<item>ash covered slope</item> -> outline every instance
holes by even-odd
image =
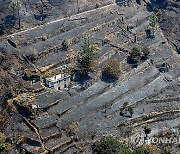
[[[97,9],[87,13],[76,15],[75,18],[87,17],[87,20],[68,20],[66,19],[23,32],[19,35],[15,35],[11,39],[17,44],[17,48],[22,55],[30,51],[29,49],[33,48],[42,55],[34,61],[34,65],[41,67],[57,63],[62,59],[66,59],[66,56],[70,51],[65,52],[56,47],[62,43],[64,37],[73,40],[69,48],[78,51],[80,48],[87,29],[91,31],[92,40],[99,44],[100,49],[98,53],[100,67],[103,66],[106,60],[117,59],[122,67],[123,71],[119,80],[115,83],[108,83],[98,80],[85,90],[74,94],[70,96],[67,92],[54,91],[48,88],[35,94],[34,100],[29,100],[40,108],[33,109],[34,116],[27,116],[22,110],[26,112],[28,108],[21,108],[17,107],[14,113],[6,123],[3,131],[18,150],[25,153],[60,153],[91,153],[91,144],[105,134],[113,134],[119,137],[126,137],[134,131],[143,130],[144,124],[149,123],[153,129],[151,135],[155,135],[164,130],[174,129],[179,130],[179,119],[180,115],[179,104],[179,99],[180,85],[179,78],[180,74],[178,57],[170,48],[161,31],[155,31],[155,39],[147,39],[145,35],[145,30],[148,25],[148,18],[150,14],[143,5],[132,4],[130,7],[121,7],[116,5],[112,5],[101,9]],[[128,53],[115,48],[113,46],[105,45],[101,43],[105,38],[110,37],[112,43],[129,51],[135,45],[133,32],[125,30],[127,25],[132,25],[132,31],[137,33],[138,38],[137,42],[141,46],[148,46],[150,49],[150,60],[143,61],[138,67],[133,69],[127,64],[126,60]],[[120,109],[126,101],[130,104],[128,106],[133,108],[134,112],[132,118],[129,115],[121,116]],[[158,68],[163,63],[167,63],[172,66],[169,72],[161,73]],[[76,3],[69,4],[70,1],[66,1],[65,10],[73,7]],[[123,12],[125,15],[124,22],[121,21]],[[60,7],[59,3],[52,2],[55,6]],[[48,39],[42,40],[41,38],[46,35]],[[60,25],[66,20],[64,27]],[[18,99],[14,99],[14,105]]]
[[[23,92],[27,91],[27,87],[29,86],[29,83],[25,82],[22,78],[23,77],[25,68],[29,68],[32,66],[30,65],[29,65],[22,55],[20,55],[18,51],[9,46],[10,47],[3,46],[1,43],[0,45],[0,110],[6,108],[8,104],[7,105],[7,100]],[[2,120],[0,117],[0,123],[1,127],[3,127]],[[0,116],[3,114],[1,111]]]
[[[174,46],[175,50],[179,53],[180,53],[180,20],[180,1],[176,0],[167,0],[161,1],[163,0],[158,0],[156,4],[155,2],[155,6],[156,6],[162,10],[163,12],[162,21],[161,19],[160,26],[161,28],[164,32],[165,37],[166,37],[171,45]]]
[[[62,18],[80,12],[82,12],[109,4],[110,4],[114,1],[112,0],[104,0],[103,2],[100,0],[70,0],[20,0],[20,10],[19,10],[21,21],[21,30],[29,28],[29,27],[45,23],[51,20],[57,19],[58,18]],[[17,9],[13,10],[10,6],[11,2],[11,0],[0,0],[1,5],[0,8],[0,35],[7,34],[11,31],[12,33],[16,31],[18,31],[18,16]]]

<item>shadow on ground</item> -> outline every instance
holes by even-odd
[[[5,31],[7,31],[11,30],[14,26],[16,22],[17,18],[13,15],[9,15],[7,16],[2,20],[2,24],[0,24],[0,35],[3,35]]]

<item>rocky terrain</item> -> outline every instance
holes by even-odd
[[[179,119],[180,111],[179,107],[180,97],[180,64],[178,51],[179,33],[179,5],[179,1],[174,1],[163,2],[163,8],[152,2],[142,1],[140,3],[135,1],[129,2],[97,1],[83,0],[77,1],[71,0],[58,2],[56,1],[44,1],[42,6],[46,6],[47,16],[41,21],[34,18],[35,6],[41,5],[41,1],[28,1],[27,9],[31,9],[25,15],[21,14],[23,27],[21,32],[15,28],[10,29],[13,34],[8,34],[9,32],[3,35],[0,43],[1,57],[1,76],[7,76],[9,73],[9,78],[13,79],[12,84],[18,79],[27,86],[23,92],[18,92],[10,99],[6,101],[7,104],[1,110],[8,108],[7,116],[3,122],[1,130],[7,137],[9,141],[13,146],[12,152],[18,151],[21,153],[55,153],[59,154],[84,153],[92,153],[91,146],[95,141],[103,136],[112,134],[120,138],[129,139],[135,132],[142,132],[145,124],[151,124],[152,130],[150,136],[158,135],[164,131],[173,131],[179,136]],[[80,89],[77,84],[73,82],[70,88],[64,91],[58,91],[45,87],[41,81],[30,86],[30,82],[23,80],[23,73],[25,69],[34,69],[43,74],[53,70],[60,71],[63,65],[71,65],[74,61],[74,57],[81,48],[87,35],[89,35],[91,40],[99,48],[95,56],[98,66],[94,72],[93,78]],[[120,64],[122,71],[117,81],[113,82],[103,82],[100,77],[101,70],[105,63],[112,59],[116,59]],[[150,57],[146,60],[141,60],[135,68],[127,62],[129,51],[135,46],[150,48]],[[146,31],[149,27],[149,18],[153,11],[147,8],[154,5],[160,8],[163,12],[159,27],[155,32],[155,38],[148,38]],[[126,101],[133,110],[133,114],[121,115],[121,109]],[[62,43],[65,39],[69,40],[69,49],[66,51],[62,50]],[[161,71],[166,63],[168,67],[167,71]],[[4,65],[10,63],[11,67],[4,69]],[[34,55],[33,61],[27,57]],[[26,30],[25,22],[29,28]],[[26,3],[22,2],[24,8]],[[178,146],[174,145],[179,151]]]

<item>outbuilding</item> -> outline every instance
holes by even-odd
[[[46,78],[45,81],[46,86],[48,86],[50,88],[54,88],[56,90],[62,90],[68,88],[68,87],[70,84],[70,75],[66,74],[60,74],[56,75],[50,78]]]

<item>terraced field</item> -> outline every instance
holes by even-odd
[[[179,106],[180,98],[179,91],[180,93],[180,67],[179,58],[168,43],[160,29],[155,32],[155,38],[147,40],[145,31],[148,27],[149,23],[149,17],[151,13],[146,10],[146,4],[138,5],[134,2],[128,7],[120,6],[116,4],[112,4],[99,8],[78,14],[40,26],[30,30],[11,35],[8,39],[15,43],[20,54],[25,55],[33,51],[37,53],[38,57],[33,64],[39,69],[52,65],[57,67],[70,62],[66,60],[71,58],[67,57],[71,51],[77,52],[81,47],[85,37],[89,32],[92,42],[98,44],[99,51],[96,56],[98,60],[99,68],[101,68],[108,59],[117,59],[123,70],[118,80],[114,83],[106,83],[100,79],[94,82],[86,89],[71,95],[69,91],[61,92],[46,88],[36,95],[35,103],[38,105],[34,119],[25,118],[22,114],[18,118],[12,117],[7,126],[9,134],[13,133],[24,138],[18,142],[22,151],[28,151],[32,153],[68,153],[91,153],[90,145],[104,134],[113,134],[119,137],[123,137],[130,133],[141,130],[142,132],[144,124],[148,123],[153,127],[151,135],[157,134],[164,129],[179,129],[179,120],[180,110]],[[128,51],[135,45],[150,47],[150,56],[148,60],[140,62],[136,68],[132,68],[127,62]],[[126,101],[134,110],[132,117],[125,117],[120,115],[120,110]],[[167,63],[171,66],[169,72],[163,73],[159,71],[158,64]],[[61,51],[61,43],[66,38],[70,41],[70,51],[65,51]],[[2,46],[7,46],[9,49],[14,48],[5,40],[1,42]],[[110,43],[104,45],[102,42],[109,37]],[[18,121],[18,124],[12,124],[13,121]],[[133,27],[127,30],[127,25]],[[133,41],[135,36],[137,36],[137,41]],[[14,132],[12,130],[19,130]]]

